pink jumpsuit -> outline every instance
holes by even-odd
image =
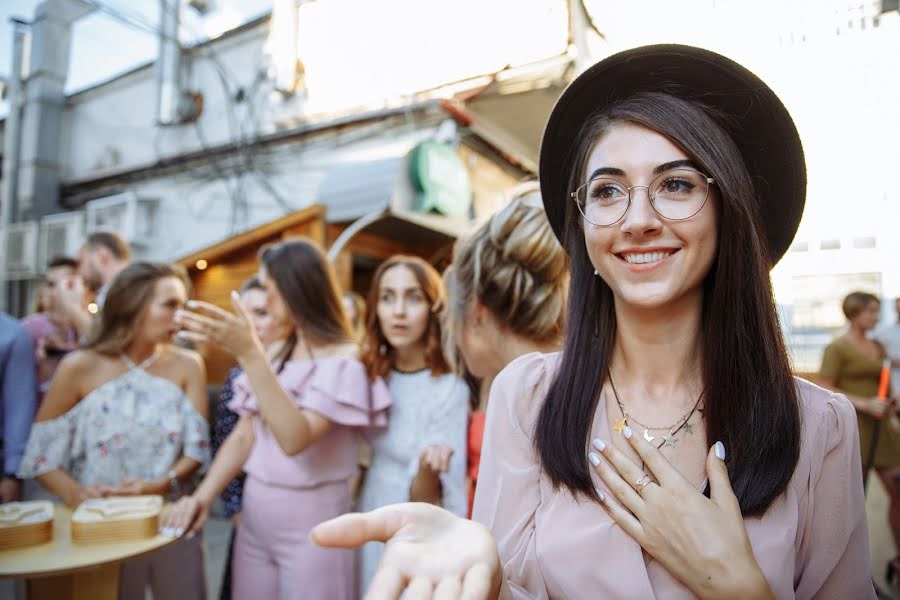
[[[253,415],[255,442],[244,468],[247,474],[241,516],[237,530],[233,559],[233,595],[236,600],[269,598],[281,600],[296,598],[350,600],[357,596],[355,551],[326,549],[315,546],[308,539],[310,529],[320,522],[350,511],[349,481],[357,472],[358,428],[386,425],[390,399],[385,384],[379,379],[373,385],[368,379],[363,365],[353,358],[330,357],[311,361],[288,361],[277,378],[299,407],[313,411],[333,422],[335,426],[319,440],[295,456],[286,455],[259,416],[256,399],[246,374],[239,376],[234,383],[235,395],[228,407],[242,415]]]

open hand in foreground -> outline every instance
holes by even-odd
[[[365,595],[366,600],[395,600],[405,593],[404,600],[435,599],[483,600],[496,598],[499,592],[500,566],[496,545],[489,531],[481,524],[458,517],[439,507],[424,503],[407,503],[386,506],[370,512],[346,514],[318,525],[311,533],[311,540],[322,547],[353,548],[370,541],[382,541],[386,544],[380,565]]]

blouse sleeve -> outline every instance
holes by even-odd
[[[83,446],[77,438],[80,404],[75,404],[70,410],[54,419],[33,423],[23,457],[17,475],[21,478],[33,478],[57,469],[71,471],[71,466],[79,456],[83,456]]]
[[[549,595],[538,564],[535,542],[535,514],[541,502],[540,481],[540,464],[532,443],[533,426],[546,389],[547,381],[545,358],[538,354],[530,354],[513,361],[494,379],[489,398],[478,485],[475,496],[473,519],[487,526],[496,541],[502,569],[501,600],[547,600]]]
[[[826,379],[836,381],[841,373],[844,360],[843,355],[839,346],[833,342],[825,348],[819,373],[820,376]]]
[[[211,450],[208,421],[194,408],[193,404],[186,396],[184,400],[186,407],[182,426],[183,456],[193,459],[201,464],[201,470],[205,470],[211,460]]]
[[[383,381],[378,379],[373,383],[369,379],[363,364],[357,360],[348,358],[324,359],[317,362],[307,385],[305,377],[292,382],[288,376],[283,383],[286,390],[295,398],[299,407],[313,411],[333,422],[344,426],[359,427],[385,426],[387,422],[387,411],[391,403],[389,393]]]
[[[861,461],[856,417],[854,409],[844,396],[830,393],[826,406],[816,423],[808,423],[803,432],[810,438],[806,444],[812,463],[809,476],[805,522],[805,533],[797,567],[796,598],[839,599],[847,598],[876,598],[872,583],[864,493],[861,475]],[[821,464],[817,464],[815,457],[821,457]]]
[[[443,407],[432,419],[434,426],[428,443],[447,446],[453,450],[448,470],[440,475],[442,487],[442,506],[458,516],[467,517],[468,507],[466,480],[468,407],[469,403],[469,389],[459,377],[451,376],[452,382]],[[418,456],[416,456],[416,464],[418,467]]]

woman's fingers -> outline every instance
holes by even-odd
[[[710,499],[721,507],[740,515],[740,506],[732,488],[725,461],[726,454],[724,444],[720,441],[714,444],[708,454],[706,464],[707,475],[710,487]]]
[[[404,593],[404,600],[432,600],[433,584],[428,578],[421,576],[415,576],[410,581]]]
[[[201,310],[207,313],[215,316],[220,319],[229,319],[234,318],[234,314],[210,303],[196,300],[189,300],[187,303],[187,307],[193,310]]]
[[[209,343],[210,340],[208,336],[204,334],[186,330],[182,330],[177,333],[177,337],[187,341],[203,344],[205,343]]]
[[[666,487],[683,484],[690,485],[661,452],[657,447],[649,442],[630,428],[626,426],[623,431],[623,435],[638,454],[648,469],[662,486]]]
[[[623,474],[616,470],[610,461],[606,461],[592,451],[589,455],[589,459],[602,480],[618,501],[634,514],[640,516],[644,505],[644,501],[635,489],[639,482],[649,481],[649,477],[632,464],[633,469],[622,465],[628,473]],[[604,452],[609,460],[611,452]],[[631,482],[626,478],[631,477]],[[631,462],[626,457],[626,461]]]
[[[644,535],[643,527],[638,519],[630,512],[608,495],[603,494],[601,490],[597,490],[604,506],[611,518],[627,533],[634,539],[643,545]]]
[[[364,600],[394,600],[400,597],[406,585],[406,578],[398,570],[391,566],[381,564],[372,579],[368,589],[365,591]]]
[[[389,505],[367,513],[349,513],[322,523],[316,526],[311,532],[310,536],[312,541],[318,545],[328,547],[353,548],[370,541],[378,541],[385,542],[394,536],[404,524],[404,519],[400,508],[395,505]]]
[[[451,577],[443,579],[434,587],[433,600],[457,600],[461,597],[462,591],[462,583],[459,579]]]
[[[461,600],[487,600],[492,592],[492,570],[487,564],[479,563],[470,568],[466,573],[462,585]]]
[[[248,310],[241,301],[240,294],[236,291],[232,289],[231,295],[232,305],[238,318],[245,323],[252,323],[251,315]]]

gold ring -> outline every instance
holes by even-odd
[[[634,484],[636,491],[641,492],[648,484],[652,483],[652,479],[649,475],[643,474]]]

